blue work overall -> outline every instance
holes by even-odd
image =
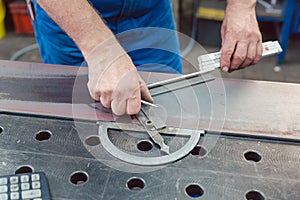
[[[138,70],[143,71],[174,73],[182,73],[181,60],[179,51],[179,44],[175,28],[174,19],[172,13],[172,8],[170,0],[90,0],[91,5],[96,9],[103,20],[115,35],[123,47],[128,53]],[[43,61],[50,64],[58,64],[80,66],[84,62],[84,58],[81,52],[73,41],[47,14],[37,3],[33,0],[34,11],[36,20],[33,23],[35,34]]]

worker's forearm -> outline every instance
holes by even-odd
[[[113,34],[110,30],[104,23],[93,7],[89,4],[87,0],[37,0],[38,3],[57,24],[71,37],[78,46],[82,52],[85,57],[100,43],[104,41],[109,38],[113,37]]]
[[[227,7],[230,6],[228,7],[232,6],[236,6],[236,5],[244,7],[255,8],[256,2],[256,0],[227,0]]]

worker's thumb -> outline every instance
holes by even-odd
[[[140,83],[141,99],[142,99],[149,102],[153,102],[153,99],[147,86],[145,82],[140,78]]]

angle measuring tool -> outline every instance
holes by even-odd
[[[174,127],[169,127],[159,118],[161,117],[155,115],[155,112],[151,112],[151,105],[142,105],[141,111],[136,116],[141,125],[133,124],[110,123],[98,122],[99,128],[99,137],[104,148],[112,155],[122,161],[132,164],[144,166],[154,166],[167,164],[175,161],[187,155],[197,144],[200,139],[201,134],[205,134],[205,130],[194,130],[182,129]],[[158,145],[162,154],[158,157],[149,157],[139,156],[125,152],[115,146],[110,140],[108,134],[109,128],[113,129],[117,128],[122,130],[133,131],[146,131],[154,143]],[[205,82],[212,78],[202,78],[207,74],[220,67],[220,62],[221,52],[217,52],[204,55],[198,57],[200,71],[193,73],[157,82],[148,84],[148,89],[154,89],[166,85],[173,85],[169,88],[176,89],[186,87],[184,80],[188,80],[195,84]],[[172,135],[188,137],[190,138],[181,148],[174,152],[170,152],[170,147],[166,144],[162,135]],[[262,55],[263,57],[283,52],[278,41],[271,41],[263,43],[263,51]],[[183,87],[181,83],[183,83]]]
[[[160,156],[154,156],[148,157],[144,155],[140,155],[132,154],[122,150],[114,145],[109,136],[108,133],[109,130],[115,130],[117,129],[125,131],[139,132],[143,132],[145,131],[144,127],[138,124],[132,123],[131,124],[108,122],[98,121],[99,130],[98,128],[99,134],[99,138],[103,147],[107,151],[113,156],[118,159],[127,163],[142,166],[158,166],[167,164],[178,160],[190,153],[197,144],[200,139],[201,135],[206,133],[202,130],[196,130],[186,129],[171,127],[166,127],[159,130],[159,134],[167,136],[172,136],[176,135],[176,136],[184,138],[188,138],[187,142],[176,151],[166,155],[165,153]]]

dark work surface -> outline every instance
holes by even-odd
[[[300,175],[298,171],[300,164],[299,160],[300,150],[299,143],[288,143],[288,142],[252,139],[241,137],[227,137],[208,134],[203,137],[207,140],[218,141],[209,153],[202,156],[190,154],[183,159],[157,170],[143,173],[137,173],[118,171],[98,160],[85,148],[84,138],[97,134],[97,127],[94,123],[76,122],[65,120],[0,114],[0,125],[2,129],[0,136],[1,157],[0,162],[0,175],[12,174],[22,166],[30,166],[35,171],[44,171],[48,178],[52,199],[76,199],[80,200],[109,199],[190,199],[186,193],[185,188],[193,184],[199,185],[203,191],[202,199],[244,199],[245,194],[250,191],[254,191],[255,196],[258,192],[267,199],[300,199]],[[74,185],[70,181],[70,177],[76,170],[88,174],[88,181],[83,184]],[[134,177],[144,180],[145,185],[143,189],[138,191],[132,191],[126,187],[127,181]],[[39,141],[34,139],[40,130],[47,130],[51,132],[50,140]],[[120,133],[118,141],[127,145],[136,140],[122,140],[122,133]],[[199,145],[206,149],[205,144],[201,138]],[[245,160],[245,154],[250,159],[258,161],[256,162]],[[147,155],[147,151],[140,154]],[[250,151],[255,153],[246,154]]]

